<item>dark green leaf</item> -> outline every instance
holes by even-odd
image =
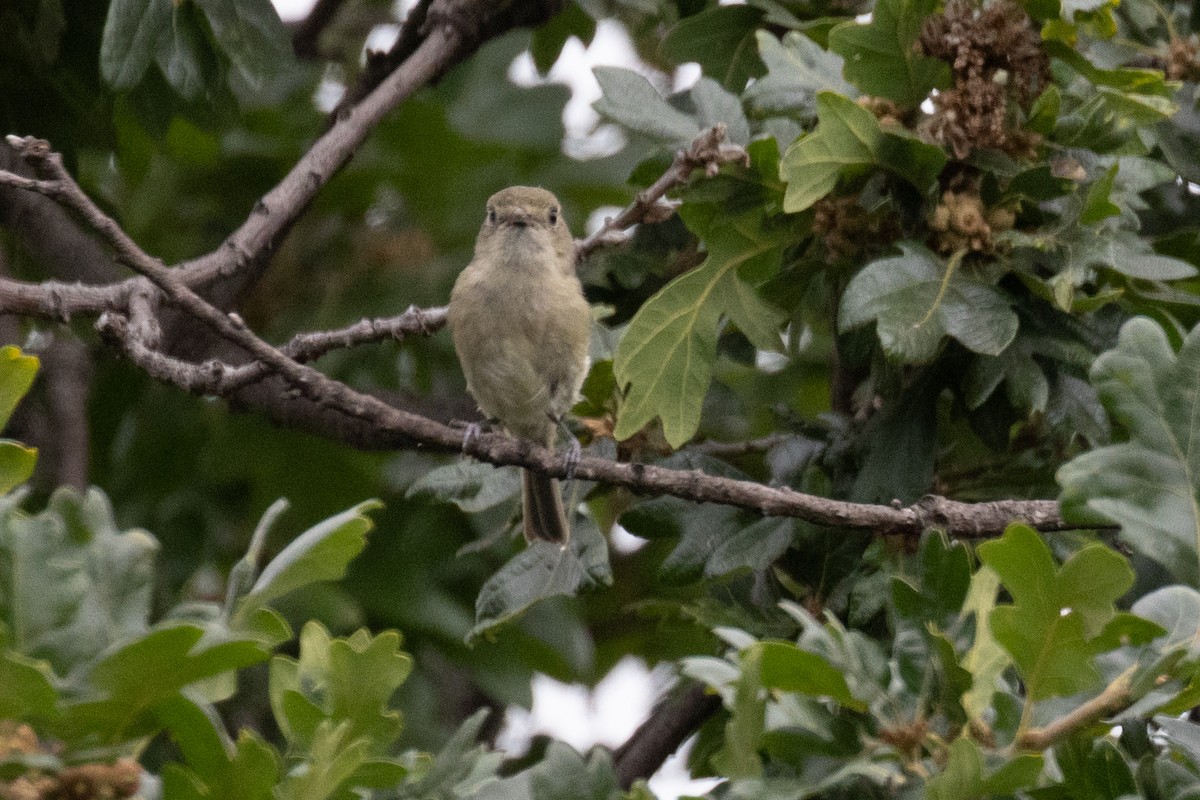
[[[584,589],[599,584],[609,585],[612,579],[606,540],[590,518],[575,517],[571,539],[565,547],[542,541],[532,543],[495,573],[482,587],[476,600],[476,624],[467,638],[473,639],[515,618],[531,606],[547,598],[563,595],[574,596]]]
[[[104,29],[100,53],[101,74],[112,88],[119,91],[128,90],[139,83],[158,50],[160,41],[171,34],[172,0],[114,0],[110,6]]]
[[[662,40],[660,51],[663,57],[675,63],[698,62],[706,75],[715,79],[732,92],[740,94],[750,78],[762,75],[764,70],[756,49],[755,34],[764,13],[748,5],[712,8],[683,19],[672,28]]]
[[[903,254],[874,261],[856,275],[847,286],[840,304],[839,324],[843,331],[873,321],[877,321],[877,332],[884,351],[907,362],[924,362],[934,358],[944,337],[950,335],[975,353],[995,355],[1003,351],[1017,334],[1018,320],[1007,299],[994,287],[969,275],[964,269],[954,269],[920,244],[901,242]]]
[[[845,77],[865,94],[889,98],[906,107],[917,106],[926,99],[933,88],[946,88],[950,83],[950,67],[945,62],[923,55],[916,47],[924,19],[933,13],[936,6],[935,0],[881,0],[875,4],[870,23],[845,22],[830,33],[830,49],[845,58]]]
[[[289,67],[294,59],[289,36],[270,0],[195,0],[208,21],[217,45],[252,86],[259,87],[269,78]]]

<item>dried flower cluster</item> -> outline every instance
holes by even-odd
[[[828,263],[857,260],[872,251],[884,247],[899,237],[898,223],[893,215],[873,215],[860,204],[856,196],[827,196],[814,205],[813,233],[820,239],[825,249],[825,258]]]
[[[905,121],[907,116],[906,111],[900,104],[887,98],[865,95],[857,99],[857,104],[868,110],[875,116],[882,126],[905,126]]]
[[[116,800],[133,797],[139,789],[142,769],[136,761],[126,758],[111,763],[87,763],[68,767],[57,773],[42,772],[34,770],[8,781],[0,781],[0,800]],[[0,722],[0,758],[53,752],[55,748],[42,742],[30,726],[5,720]]]
[[[934,140],[950,148],[960,160],[978,149],[993,148],[1018,156],[1029,156],[1037,143],[1036,135],[1020,128],[1021,110],[1027,110],[1050,80],[1049,61],[1028,15],[1014,0],[998,0],[982,7],[972,0],[948,0],[944,13],[926,19],[919,42],[926,54],[951,64],[955,85],[934,97],[935,112],[926,124],[926,132]]]
[[[1200,82],[1200,42],[1195,35],[1185,39],[1175,38],[1170,41],[1164,70],[1166,77],[1170,80]]]
[[[991,254],[996,250],[995,235],[1012,228],[1015,221],[1015,211],[1001,207],[985,208],[977,190],[953,191],[948,189],[930,215],[928,223],[933,233],[933,246],[938,252],[949,253],[961,250]]]

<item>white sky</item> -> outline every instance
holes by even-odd
[[[533,709],[509,708],[497,745],[515,755],[525,752],[535,734],[548,734],[584,753],[596,743],[614,747],[625,741],[647,717],[658,693],[666,686],[670,675],[664,670],[650,671],[641,659],[626,656],[590,692],[583,684],[566,685],[539,673],[532,682]],[[565,152],[575,155],[597,154],[619,148],[624,141],[617,127],[601,124],[591,105],[601,95],[591,69],[596,66],[613,65],[638,69],[663,91],[684,90],[697,80],[701,72],[695,64],[681,66],[670,81],[640,62],[624,29],[614,22],[601,21],[589,48],[573,37],[564,47],[558,61],[545,78],[537,75],[531,56],[525,52],[511,64],[508,77],[521,86],[555,81],[572,87],[572,97],[564,110]],[[701,795],[717,784],[715,780],[691,780],[686,769],[686,754],[690,741],[657,772],[649,785],[660,800],[675,800],[682,795]],[[284,21],[304,18],[316,0],[272,0]],[[388,24],[373,31],[365,45],[371,49],[386,49],[398,34],[398,26]],[[327,84],[319,89],[315,101],[330,108],[336,101],[339,87]],[[627,534],[614,536],[614,546],[625,553],[640,546],[641,541]],[[417,0],[396,0],[396,17],[401,20]],[[596,228],[612,209],[599,209],[588,223],[589,230]]]

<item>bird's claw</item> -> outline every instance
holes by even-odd
[[[462,444],[462,448],[464,452],[468,449],[469,445],[479,437],[483,429],[480,423],[474,422],[469,422],[464,428]]]
[[[574,475],[582,456],[582,447],[579,441],[572,437],[569,441],[567,451],[564,456],[565,478],[568,483],[574,480]]]

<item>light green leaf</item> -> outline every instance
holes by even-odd
[[[6,494],[14,488],[26,482],[32,474],[35,467],[38,453],[36,448],[28,447],[12,440],[0,439],[0,495]]]
[[[876,166],[891,170],[923,192],[931,190],[946,161],[945,151],[902,132],[883,131],[872,113],[846,97],[830,92],[820,92],[817,96],[818,125],[812,132],[793,143],[786,151],[780,165],[780,177],[788,184],[784,201],[784,211],[801,212],[832,191],[842,175]]]
[[[1113,189],[1113,185],[1119,168],[1119,164],[1114,164],[1102,177],[1092,183],[1088,190],[1079,219],[1080,223],[1087,225],[1091,225],[1102,220],[1107,217],[1121,214],[1121,208],[1113,203],[1110,198]]]
[[[16,406],[28,391],[34,381],[40,363],[37,357],[23,354],[17,347],[9,345],[0,348],[0,429],[7,424]]]
[[[0,654],[0,718],[12,720],[39,719],[50,719],[57,715],[56,706],[59,694],[52,681],[53,676],[47,664],[7,650]]]
[[[875,5],[870,22],[863,24],[855,21],[843,23],[830,32],[830,49],[845,58],[845,77],[866,94],[891,99],[907,107],[917,106],[926,99],[932,89],[948,87],[950,83],[950,67],[945,62],[924,55],[916,49],[923,21],[936,9],[936,0],[880,0]]]
[[[273,791],[282,771],[281,760],[273,748],[253,732],[244,730],[240,734],[233,752],[219,762],[200,765],[189,763],[187,767],[174,763],[168,763],[163,770],[163,796],[178,800],[268,800],[274,796]]]
[[[991,630],[990,621],[992,611],[995,607],[1001,578],[993,570],[983,565],[972,577],[971,585],[962,610],[964,616],[973,614],[975,619],[975,637],[971,647],[961,663],[972,675],[972,686],[962,697],[963,708],[971,719],[980,719],[991,706],[997,687],[997,681],[1012,659],[996,640]]]
[[[1048,547],[1031,527],[1013,523],[1001,539],[983,543],[977,550],[980,560],[996,572],[1014,600],[1012,605],[995,607],[989,620],[994,636],[1012,656],[1033,701],[1057,695],[1068,695],[1094,687],[1101,679],[1092,661],[1093,649],[1090,643],[1116,613],[1113,603],[1133,584],[1133,573],[1125,559],[1101,544],[1086,545],[1057,570]]]
[[[205,680],[266,660],[270,653],[258,641],[247,639],[217,640],[205,637],[205,628],[189,624],[170,624],[159,628],[126,644],[105,657],[90,670],[87,678],[103,699],[97,700],[86,699],[71,706],[65,716],[69,726],[67,738],[76,740],[97,737],[111,745],[144,736],[158,729],[156,706],[176,700],[181,692]]]
[[[309,584],[340,579],[350,561],[361,552],[366,543],[366,535],[374,523],[364,514],[383,506],[378,500],[368,500],[317,524],[296,538],[265,566],[251,590],[238,604],[237,618],[241,619],[251,612],[290,592]]]
[[[780,176],[787,184],[783,209],[788,212],[803,211],[832,191],[844,170],[856,167],[866,167],[874,164],[882,133],[874,116],[851,100],[831,92],[820,92],[817,96],[818,125],[812,132],[797,141],[787,149],[780,164]]]
[[[973,800],[1013,794],[1019,790],[1033,787],[1042,771],[1043,759],[1041,755],[1023,754],[1016,757],[990,775],[985,775],[983,754],[978,744],[968,736],[962,735],[951,744],[948,760],[942,772],[929,780],[926,790],[926,797],[930,800]]]
[[[85,496],[63,487],[54,493],[43,512],[29,517],[10,507],[0,507],[0,551],[4,553],[3,582],[7,589],[3,611],[11,637],[10,646],[19,652],[48,661],[61,676],[94,659],[116,640],[143,634],[147,628],[154,578],[153,567],[159,544],[144,530],[118,531],[108,499],[101,491],[92,488]]]
[[[337,738],[347,743],[359,740],[367,742],[361,761],[384,753],[401,731],[400,713],[390,707],[391,697],[412,671],[412,659],[400,650],[399,633],[390,630],[373,637],[364,629],[347,638],[333,638],[320,623],[309,621],[301,632],[299,660],[277,655],[271,662],[269,688],[272,707],[283,734],[294,748],[317,750],[322,738]]]
[[[795,31],[788,31],[781,41],[767,31],[759,30],[756,34],[759,52],[768,69],[767,74],[750,85],[743,95],[747,101],[764,113],[782,113],[798,111],[814,114],[817,92],[826,91],[850,97],[854,96],[855,90],[841,78],[843,63],[841,57],[822,48],[805,35]],[[786,147],[790,142],[780,142],[780,147]]]
[[[702,231],[709,256],[701,266],[675,279],[644,304],[633,318],[615,354],[613,365],[617,385],[627,390],[619,412],[615,435],[620,441],[633,435],[656,417],[661,418],[667,441],[676,449],[689,440],[699,426],[701,406],[707,392],[716,355],[719,319],[726,315],[760,348],[778,349],[777,329],[784,316],[758,298],[754,291],[738,274],[773,272],[786,239],[786,231],[764,231],[758,213],[723,219]],[[693,215],[686,204],[680,212],[688,224],[699,227],[700,212]]]
[[[1017,332],[1018,320],[1008,301],[998,289],[944,263],[924,246],[910,242],[901,242],[903,255],[873,261],[851,280],[842,296],[839,315],[840,327],[843,331],[875,321],[880,342],[886,352],[908,362],[924,362],[933,359],[944,336],[949,335],[974,352],[989,355],[999,354],[1011,343]]]
[[[602,91],[602,97],[593,104],[597,112],[635,131],[672,145],[684,145],[690,143],[701,130],[697,121],[667,103],[645,77],[629,69],[614,67],[596,67],[593,71]]]
[[[1200,434],[1200,326],[1189,332],[1180,351],[1174,354],[1161,327],[1147,318],[1136,318],[1123,325],[1116,347],[1098,357],[1089,375],[1110,415],[1128,432],[1129,440],[1082,454],[1060,468],[1056,477],[1062,489],[1060,500],[1064,515],[1076,522],[1112,521],[1122,526],[1121,536],[1132,548],[1156,560],[1193,587],[1200,583],[1200,447],[1192,449]]]

